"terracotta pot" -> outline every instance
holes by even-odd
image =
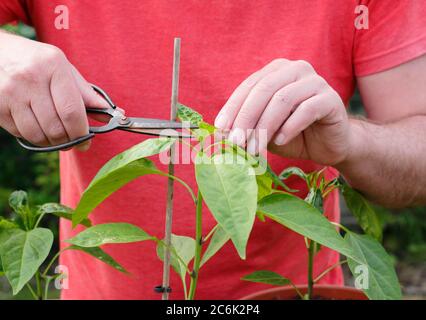
[[[350,287],[339,286],[331,285],[315,285],[313,295],[314,299],[331,300],[368,300],[368,299],[363,292],[357,289]],[[240,300],[293,300],[300,299],[293,287],[279,287],[265,290],[245,296]],[[307,286],[305,285],[303,286],[298,286],[298,288],[302,294],[306,294],[307,290]]]

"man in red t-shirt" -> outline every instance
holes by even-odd
[[[131,115],[164,118],[168,116],[173,37],[182,37],[180,101],[200,111],[208,121],[221,128],[232,129],[230,139],[254,152],[256,144],[252,136],[246,136],[244,129],[267,129],[269,144],[259,145],[272,153],[267,157],[276,171],[295,164],[308,172],[327,165],[326,176],[333,179],[340,171],[351,184],[377,203],[392,207],[426,203],[426,149],[423,142],[426,132],[426,2],[419,0],[384,1],[374,0],[347,0],[338,3],[333,0],[240,1],[150,0],[143,1],[1,0],[0,5],[0,24],[21,20],[35,27],[40,43],[0,32],[0,126],[15,136],[20,136],[37,145],[53,145],[83,136],[89,130],[84,106],[104,106],[104,102],[91,90],[85,79],[101,86]],[[307,254],[303,238],[271,222],[256,222],[249,242],[246,261],[241,261],[229,243],[201,272],[197,298],[238,298],[266,286],[239,281],[241,276],[260,269],[269,269],[287,276],[297,283],[305,283]],[[126,245],[106,246],[106,250],[129,270],[133,276],[124,275],[80,252],[64,252],[60,261],[69,269],[69,288],[62,292],[64,299],[122,299],[159,298],[152,288],[161,283],[161,264],[156,257],[154,244],[139,243]],[[126,186],[103,203],[91,216],[94,223],[124,221],[139,225],[150,233],[162,237],[166,192],[164,180],[158,177],[145,177]],[[94,138],[91,149],[84,154],[74,150],[61,153],[61,202],[75,208],[82,193],[101,166],[116,154],[141,141],[142,137],[123,132],[116,132]],[[194,216],[188,195],[176,185],[174,234],[193,235]],[[360,91],[370,120],[348,117],[345,108],[357,84]],[[325,248],[319,252],[314,269],[317,275],[338,260],[338,254]],[[339,220],[338,195],[334,192],[325,201],[325,213],[333,221]],[[194,186],[192,165],[179,165],[175,172]],[[341,270],[335,269],[322,279],[323,283],[343,284]],[[68,238],[75,233],[67,221],[61,221],[61,239]],[[172,277],[173,298],[182,298],[182,287],[177,277]],[[205,216],[205,233],[214,225],[213,217]],[[295,179],[292,185],[303,191],[303,185]],[[77,148],[87,150],[89,143]]]

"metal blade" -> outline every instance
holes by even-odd
[[[182,132],[177,131],[173,129],[168,128],[166,129],[151,129],[133,128],[129,128],[123,127],[118,129],[134,133],[150,135],[164,137],[186,138],[191,138],[195,137],[190,134],[186,134]]]
[[[186,122],[185,124],[180,122],[164,120],[159,119],[141,118],[126,118],[131,121],[128,127],[132,129],[198,129],[198,126],[190,124],[189,126]]]

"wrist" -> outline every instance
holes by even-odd
[[[368,154],[368,147],[367,143],[369,140],[367,130],[367,122],[357,119],[351,118],[349,121],[349,127],[348,150],[347,155],[338,163],[333,166],[343,174],[348,168],[352,168],[354,165],[358,164],[366,158]]]

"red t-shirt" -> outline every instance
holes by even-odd
[[[302,59],[309,61],[347,103],[354,90],[355,77],[382,71],[426,53],[426,2],[422,0],[392,1],[328,0],[244,1],[156,0],[134,1],[91,0],[83,1],[59,0],[0,0],[0,24],[19,19],[35,26],[40,40],[60,47],[88,80],[103,87],[129,115],[166,118],[169,114],[173,43],[173,37],[182,37],[180,101],[200,111],[210,123],[236,86],[249,75],[275,58]],[[288,277],[297,283],[306,283],[307,251],[302,237],[270,221],[264,223],[256,221],[249,243],[246,261],[241,261],[230,243],[201,270],[197,298],[237,298],[268,286],[240,281],[241,276],[262,269],[273,270]],[[153,290],[162,280],[162,263],[157,259],[153,242],[105,246],[105,250],[128,269],[132,275],[126,276],[80,252],[66,251],[60,261],[69,269],[69,288],[62,293],[64,299],[133,299],[160,298]],[[121,221],[135,223],[154,236],[163,237],[166,193],[166,179],[155,176],[146,176],[126,186],[103,203],[91,216],[94,224]],[[69,152],[61,154],[61,202],[75,208],[83,191],[100,168],[113,156],[146,138],[125,132],[115,132],[95,137],[89,153]],[[194,236],[194,208],[187,193],[180,185],[176,185],[173,233]],[[308,171],[319,168],[311,162],[286,159],[268,155],[273,167],[277,172],[290,165],[297,165]],[[354,27],[355,7],[361,3],[369,7],[369,30],[358,30]],[[315,267],[316,274],[337,261],[339,255],[324,247],[317,256]],[[69,8],[70,30],[55,29],[55,8],[60,4]],[[325,214],[332,220],[339,220],[338,194],[331,194],[325,202]],[[193,165],[177,165],[176,174],[194,186]],[[171,281],[173,299],[183,298],[182,284],[174,274]],[[324,283],[343,284],[341,270],[336,269],[323,279]],[[68,221],[61,221],[61,239],[70,238],[75,232]],[[208,232],[216,223],[208,212],[204,216],[204,233]],[[328,178],[336,177],[336,170],[327,169]],[[293,179],[294,186],[303,190],[303,184]]]

